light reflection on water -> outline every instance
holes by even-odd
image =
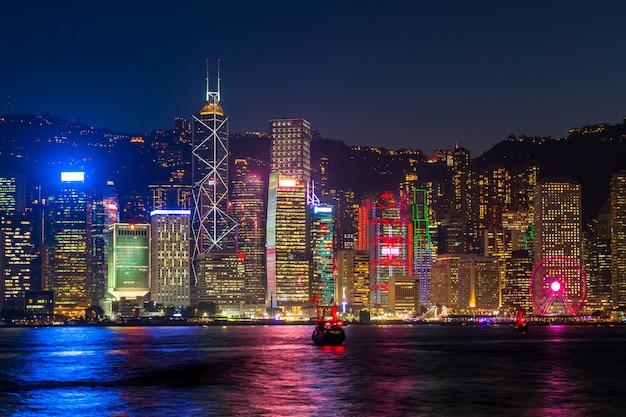
[[[528,334],[520,335],[508,327],[428,326],[348,326],[345,347],[316,347],[310,341],[311,326],[149,327],[71,327],[0,329],[0,415],[7,416],[158,416],[162,415],[193,416],[265,415],[272,416],[425,416],[460,415],[555,416],[620,415],[625,406],[620,387],[626,366],[620,359],[626,340],[626,327],[556,326],[533,327]]]

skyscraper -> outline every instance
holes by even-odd
[[[324,205],[315,205],[311,207],[311,238],[310,243],[312,259],[312,291],[317,297],[321,305],[329,305],[333,299],[340,303],[343,296],[336,288],[333,270],[334,263],[333,248],[334,233],[333,220],[333,207]]]
[[[192,159],[193,204],[192,213],[192,232],[193,236],[192,261],[195,285],[197,286],[197,301],[214,303],[220,298],[221,284],[212,274],[213,268],[200,264],[211,259],[218,262],[220,257],[206,255],[210,253],[223,253],[225,258],[231,258],[236,252],[234,235],[236,224],[228,213],[228,195],[229,191],[228,168],[228,121],[220,102],[220,79],[218,70],[218,92],[210,91],[207,62],[206,93],[206,104],[193,116]],[[242,281],[236,292],[243,293],[243,277],[229,277]]]
[[[167,306],[181,307],[191,305],[190,294],[190,258],[191,226],[190,210],[153,210],[151,214],[152,253],[151,284],[151,301]]]
[[[260,172],[261,162],[249,159],[235,159],[234,164],[234,174],[232,180],[231,196],[232,214],[237,223],[237,237],[238,249],[243,259],[245,283],[246,303],[251,309],[259,308],[263,311],[265,307],[266,286],[265,267],[265,223],[266,217],[265,202],[266,194],[263,180]]]
[[[10,216],[0,217],[0,308],[8,308],[23,310],[25,293],[36,288],[35,282],[39,283],[40,265],[39,241],[37,233],[38,228],[35,220],[21,213],[17,213]]]
[[[310,298],[310,268],[309,231],[307,197],[307,187],[310,181],[310,123],[304,119],[279,119],[271,121],[272,144],[271,153],[271,173],[269,179],[267,227],[267,294],[266,299],[269,308],[279,308],[297,313]]]
[[[92,286],[93,284],[91,305],[97,305],[106,298],[106,294],[108,270],[108,260],[109,238],[108,231],[109,227],[115,223],[119,222],[119,207],[116,190],[112,181],[108,181],[106,186],[94,195],[92,206],[91,225],[91,234],[92,250],[91,254],[93,275]]]
[[[581,189],[580,184],[571,179],[546,178],[542,180],[535,186],[534,197],[534,224],[535,228],[534,241],[534,259],[536,264],[549,257],[556,256],[564,256],[570,258],[580,265],[582,261],[582,248]]]
[[[91,255],[91,204],[84,180],[84,172],[63,172],[61,176],[61,186],[59,190],[53,197],[49,198],[49,220],[47,245],[48,251],[48,284],[54,295],[54,313],[71,317],[83,317],[91,299],[92,278]]]
[[[364,240],[370,253],[371,266],[370,271],[370,301],[376,308],[388,308],[389,276],[408,276],[413,271],[410,271],[409,231],[411,227],[411,212],[405,196],[398,198],[391,193],[383,193],[367,196],[363,202],[363,206],[367,209],[359,211],[359,247]]]
[[[109,241],[110,245],[108,266],[108,291],[119,303],[119,313],[123,316],[133,315],[132,309],[143,307],[143,298],[150,292],[150,251],[151,241],[150,224],[138,224],[116,223],[109,228]]]
[[[610,187],[611,215],[611,225],[612,233],[611,237],[612,255],[612,304],[614,308],[622,308],[626,307],[626,171],[621,171],[612,176]]]
[[[432,255],[429,220],[429,212],[426,197],[426,190],[418,189],[413,189],[413,199],[411,208],[412,212],[411,218],[413,227],[412,228],[413,235],[412,238],[413,246],[412,250],[413,256],[413,268],[412,275],[419,278],[418,302],[420,307],[429,308],[428,294],[429,274]]]

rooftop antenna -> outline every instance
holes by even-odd
[[[208,58],[206,58],[206,98],[207,104],[209,101],[209,67]]]
[[[218,71],[217,69],[218,75],[217,73],[218,77],[217,84],[218,82],[217,95],[217,100],[218,102],[221,101],[220,94],[220,65],[221,61],[218,57]]]
[[[8,96],[8,113],[6,114],[10,115],[11,113],[11,96]]]

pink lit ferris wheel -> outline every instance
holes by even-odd
[[[580,266],[572,259],[560,255],[542,260],[535,268],[531,277],[531,296],[535,309],[535,313],[541,315],[575,315],[577,311],[582,305],[585,299],[587,288],[586,277]]]

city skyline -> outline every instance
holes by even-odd
[[[425,150],[453,148],[457,143],[477,156],[510,135],[565,137],[569,128],[600,122],[614,123],[620,120],[626,107],[626,91],[620,80],[626,61],[617,53],[623,41],[619,20],[626,10],[626,4],[608,1],[599,5],[583,2],[527,3],[523,5],[451,2],[436,4],[403,1],[384,8],[374,2],[318,3],[312,6],[279,2],[268,5],[249,2],[167,5],[139,2],[116,6],[87,4],[71,1],[60,4],[39,3],[37,7],[15,4],[5,6],[0,21],[4,34],[1,41],[5,65],[0,69],[0,97],[7,98],[7,111],[20,114],[51,112],[69,120],[134,134],[170,127],[175,117],[189,118],[203,102],[206,58],[213,77],[221,58],[223,105],[230,118],[230,132],[267,131],[267,120],[284,117],[306,117],[323,136],[344,141],[350,145],[405,147]]]

